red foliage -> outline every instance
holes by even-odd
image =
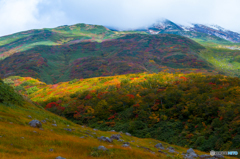
[[[93,97],[89,94],[84,98],[87,99],[91,99]]]
[[[138,114],[137,115],[136,113],[135,118],[138,118]]]
[[[129,99],[134,99],[135,97],[135,96],[131,94],[127,94],[129,95],[125,95],[129,97]]]
[[[137,103],[138,104],[133,105],[133,107],[139,107],[141,106]]]
[[[217,85],[214,83],[210,82],[209,85]]]
[[[197,128],[199,126],[197,125],[194,127]]]
[[[64,111],[65,109],[65,107],[61,107],[60,105],[55,102],[50,102],[52,103],[48,103],[45,108],[46,109],[47,109],[55,107],[59,110]]]
[[[223,119],[222,115],[219,119],[222,120],[223,120]]]
[[[110,117],[109,116],[108,120],[114,119],[116,117],[114,115]]]

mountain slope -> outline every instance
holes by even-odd
[[[129,132],[135,136],[140,137],[150,137],[173,144],[191,147],[208,152],[213,149],[216,150],[239,150],[239,115],[240,109],[239,104],[239,79],[220,75],[216,76],[192,73],[193,74],[171,74],[162,72],[157,74],[135,74],[77,80],[51,85],[47,85],[33,79],[15,77],[15,81],[8,78],[3,81],[15,85],[15,89],[21,91],[21,93],[29,96],[34,102],[38,102],[46,109],[55,113],[66,117],[76,123],[83,124],[103,130],[112,130]]]
[[[162,70],[162,68],[166,67],[170,70],[178,69],[189,70],[193,68],[196,68],[204,70],[212,70],[212,65],[198,55],[199,52],[205,48],[190,39],[175,35],[162,34],[157,35],[135,34],[121,34],[122,37],[115,39],[99,42],[83,42],[74,43],[70,42],[65,44],[52,46],[40,45],[28,50],[16,53],[0,61],[0,77],[4,78],[15,75],[38,78],[47,83],[54,83],[66,81],[76,78],[85,78],[110,75],[143,72],[157,72]]]

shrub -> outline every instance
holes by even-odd
[[[39,90],[35,85],[34,87],[32,87],[27,90],[27,94],[29,95]]]

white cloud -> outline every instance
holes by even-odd
[[[104,25],[118,27],[125,29],[128,28],[134,28],[152,24],[158,19],[163,17],[178,23],[186,23],[188,22],[208,24],[216,24],[231,30],[240,32],[240,21],[238,21],[238,17],[240,17],[240,12],[239,8],[240,4],[240,0],[66,0],[0,0],[0,36],[20,31],[37,28],[55,27],[61,25],[70,25],[78,23],[83,23]]]

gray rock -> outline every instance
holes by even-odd
[[[48,121],[44,120],[41,120],[42,123],[46,123]]]
[[[124,142],[124,140],[120,139],[117,141]]]
[[[69,131],[71,132],[72,130],[73,129],[65,128],[64,129],[64,130]]]
[[[53,124],[51,125],[57,127],[57,124]]]
[[[101,141],[109,142],[109,143],[113,142],[110,138],[102,136],[97,138]]]
[[[27,117],[31,119],[32,119],[32,118],[29,114]]]
[[[163,147],[161,143],[159,143],[154,146],[154,147],[158,148],[162,148]]]
[[[99,146],[98,149],[99,150],[103,150],[104,151],[109,150],[107,148],[103,146]]]
[[[57,121],[53,120],[53,123],[56,124],[56,122]]]
[[[53,152],[53,149],[49,149],[50,152]]]
[[[111,130],[111,132],[115,132],[115,130]]]
[[[114,140],[119,140],[121,137],[121,135],[119,134],[115,135],[113,135],[109,138],[113,140],[116,139]]]
[[[131,143],[127,142],[122,143],[124,144],[131,145],[129,144]]]
[[[66,126],[69,127],[69,125]]]
[[[188,153],[194,152],[195,154],[195,151],[191,148],[187,150],[187,154]]]
[[[158,150],[158,152],[162,153],[166,155],[168,154],[160,150]]]
[[[171,149],[169,149],[169,152],[174,153],[175,153],[175,151]]]
[[[211,156],[206,154],[202,155],[199,156],[200,159],[211,158]]]
[[[33,120],[29,122],[29,124],[31,127],[40,128],[42,127],[42,125],[40,121],[36,120]]]
[[[129,136],[131,136],[131,134],[127,132],[125,134]]]
[[[97,131],[99,129],[94,129],[92,130]]]
[[[60,156],[59,156],[54,159],[67,159]]]
[[[86,138],[83,136],[79,137],[82,138]]]
[[[43,131],[45,129],[42,128],[38,128]]]
[[[129,147],[129,145],[127,144],[123,144],[122,147]]]

